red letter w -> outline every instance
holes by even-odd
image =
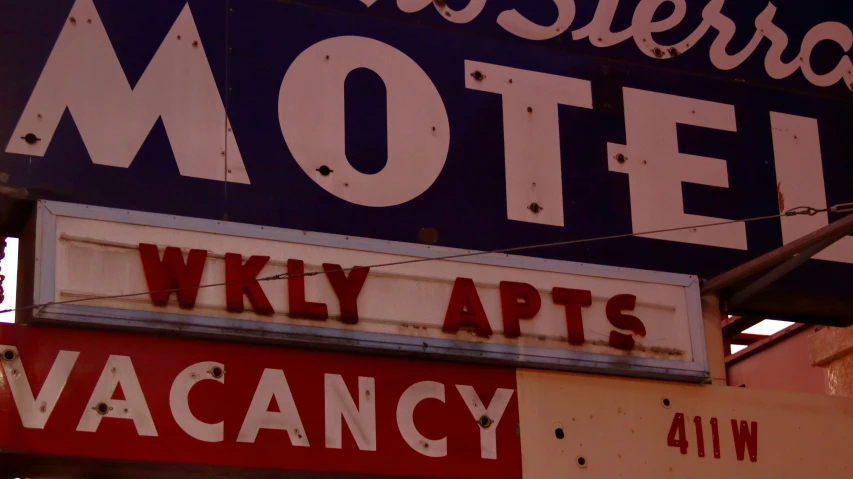
[[[152,303],[158,306],[167,306],[172,290],[176,290],[176,294],[180,308],[190,309],[194,307],[208,251],[192,249],[189,254],[185,265],[181,250],[176,247],[167,247],[161,260],[157,246],[150,244],[139,244],[140,254],[147,283]]]

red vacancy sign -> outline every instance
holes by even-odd
[[[522,477],[515,369],[496,368],[179,339],[16,325],[0,325],[0,452],[180,464],[433,478]]]

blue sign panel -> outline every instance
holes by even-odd
[[[3,3],[0,14],[0,170],[8,176],[7,187],[27,189],[29,197],[416,243],[425,228],[444,246],[481,250],[662,230],[676,231],[525,251],[520,254],[589,263],[711,276],[790,242],[839,218],[835,213],[712,226],[705,225],[774,214],[802,205],[820,209],[853,200],[853,115],[852,10],[841,2],[762,2],[659,0],[155,0],[35,0]],[[775,286],[799,291],[847,294],[853,261],[853,239],[845,238]]]

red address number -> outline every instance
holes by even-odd
[[[744,461],[747,451],[751,462],[757,462],[758,454],[758,424],[754,420],[749,424],[744,420],[731,419],[731,424],[736,456],[739,461]],[[675,413],[667,438],[667,445],[680,449],[681,454],[687,455],[689,446],[686,430],[685,417],[684,413]],[[700,458],[705,457],[705,440],[701,416],[695,416],[693,420],[696,434],[696,441],[697,453]],[[719,423],[717,418],[711,418],[710,421],[713,453],[715,459],[721,459]]]

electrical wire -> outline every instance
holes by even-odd
[[[291,278],[308,277],[331,273],[342,272],[346,273],[356,269],[373,269],[428,262],[452,260],[494,254],[504,254],[553,247],[575,245],[610,240],[644,236],[695,229],[721,226],[739,223],[748,223],[801,215],[813,216],[822,212],[845,213],[853,212],[853,203],[845,203],[821,209],[806,206],[793,208],[779,214],[754,217],[745,219],[724,221],[691,226],[662,229],[635,233],[629,233],[555,242],[457,254],[435,257],[425,257],[386,263],[375,264],[370,266],[360,266],[294,274],[284,273],[258,278],[253,281],[261,282],[279,281]],[[252,281],[232,281],[199,285],[198,287],[180,288],[105,296],[98,296],[51,302],[0,310],[0,314],[5,313],[38,309],[52,306],[92,301],[129,298],[164,293],[175,293],[186,290],[195,290],[233,285],[250,285]]]

